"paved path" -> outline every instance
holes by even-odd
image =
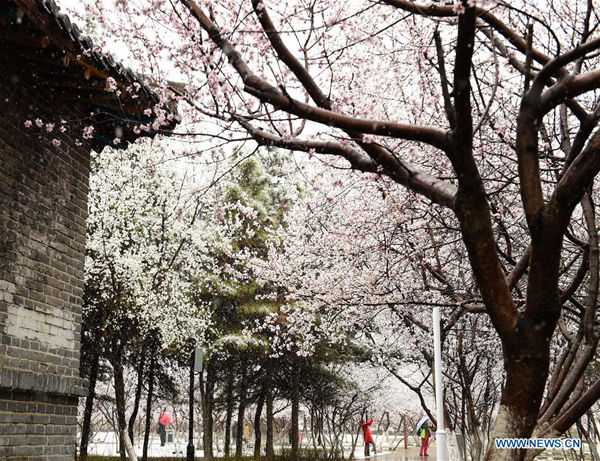
[[[399,448],[393,452],[387,451],[366,458],[362,453],[362,446],[357,447],[355,453],[355,459],[369,461],[433,461],[436,459],[435,452],[435,443],[429,447],[429,457],[419,457],[419,447]],[[149,452],[149,456],[176,456],[185,457],[186,450],[187,446],[187,442],[169,443],[164,447],[160,447],[158,439],[151,441]],[[109,456],[117,456],[116,443],[94,443],[89,446],[89,454]],[[196,450],[196,456],[200,457],[204,456],[202,450]],[[136,446],[136,453],[141,456],[142,447]]]
[[[386,452],[368,457],[365,457],[357,454],[356,459],[362,459],[370,461],[413,461],[417,460],[422,461],[432,461],[436,460],[435,451],[435,446],[431,446],[429,449],[429,457],[419,457],[419,448],[413,447],[407,449],[401,448],[393,452]]]

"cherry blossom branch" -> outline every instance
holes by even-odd
[[[548,203],[548,208],[558,210],[558,223],[564,231],[566,228],[573,209],[580,200],[584,193],[591,185],[594,179],[600,171],[600,128],[594,134],[583,151],[577,157],[569,167],[557,185]]]
[[[586,193],[581,202],[582,207],[588,231],[589,239],[589,257],[590,273],[588,293],[585,306],[585,312],[583,320],[586,342],[591,343],[597,340],[594,330],[595,312],[598,307],[600,268],[599,243],[598,232],[596,226],[596,218],[591,193]]]
[[[512,29],[499,18],[487,9],[477,6],[473,6],[478,20],[485,22],[490,27],[506,38],[518,51],[525,55],[527,52],[527,43],[521,33]],[[429,5],[425,5],[405,0],[382,0],[388,5],[423,16],[442,17],[453,17],[460,16],[460,9],[453,6],[444,6],[433,4]],[[544,65],[553,59],[532,47],[531,52],[532,58],[537,62]],[[560,77],[566,75],[567,71],[563,68],[559,68],[557,71]]]
[[[525,64],[517,59],[508,49],[505,43],[502,42],[495,37],[489,29],[485,28],[481,28],[480,30],[490,41],[493,46],[500,51],[500,53],[514,68],[525,76],[530,75],[530,78],[535,78],[536,73],[531,70],[528,71]],[[574,99],[570,99],[565,102],[567,106],[579,120],[585,120],[588,115],[587,111]],[[553,78],[546,80],[545,84],[549,87],[556,83],[556,79]]]
[[[444,51],[439,32],[436,30],[434,34],[438,63],[440,77],[445,110],[451,129],[456,128],[456,119],[450,96],[448,79],[445,68],[444,55]]]
[[[564,77],[564,78],[544,92],[540,100],[538,108],[540,115],[544,115],[564,101],[568,100],[592,90],[600,88],[600,70],[593,70],[580,75]]]
[[[538,137],[540,122],[538,111],[539,97],[530,91],[523,96],[517,120],[517,131],[516,146],[518,161],[518,169],[521,185],[520,190],[527,223],[534,239],[538,236],[533,233],[539,226],[537,221],[544,207],[544,200],[539,168],[538,147]]]
[[[306,152],[313,152],[339,156],[347,160],[355,169],[365,172],[378,172],[378,164],[349,145],[340,143],[302,140],[295,138],[285,139],[257,128],[238,116],[237,120],[259,144]],[[415,167],[402,162],[402,169],[397,169],[387,174],[399,183],[441,205],[449,208],[453,208],[453,201],[457,191],[456,186],[435,177]]]
[[[389,121],[368,119],[350,116],[311,106],[285,95],[261,79],[250,79],[244,88],[246,92],[265,102],[272,104],[276,108],[307,119],[314,122],[337,128],[364,133],[421,142],[443,150],[448,148],[447,131],[434,127],[413,125]]]
[[[286,64],[302,84],[317,106],[331,110],[332,106],[330,99],[323,93],[305,67],[300,63],[283,42],[271,19],[265,4],[262,0],[252,0],[252,4],[255,12],[266,34],[269,41],[280,59]]]
[[[531,245],[529,245],[525,251],[522,256],[509,274],[507,278],[507,283],[510,290],[514,289],[521,278],[524,275],[528,268],[531,255]]]
[[[570,283],[565,290],[560,293],[559,301],[561,305],[571,298],[576,292],[585,278],[589,270],[589,253],[587,248],[585,248],[583,253],[581,262],[577,270]]]
[[[568,149],[565,152],[566,158],[559,176],[562,177],[573,161],[581,152],[585,146],[585,144],[593,130],[597,125],[600,118],[600,104],[598,104],[593,112],[583,120],[575,137],[572,143],[568,143]],[[565,140],[568,142],[568,140],[565,136]]]
[[[377,163],[350,146],[338,142],[301,140],[297,138],[292,138],[286,139],[257,128],[248,122],[238,117],[236,121],[243,126],[252,137],[256,141],[261,145],[277,147],[309,153],[313,151],[317,153],[339,156],[345,159],[356,169],[365,172],[377,172]]]
[[[305,66],[300,63],[289,49],[284,43],[279,33],[275,27],[271,19],[265,4],[262,0],[253,0],[253,4],[254,10],[266,34],[269,41],[279,57],[295,75],[313,100],[320,107],[332,111],[333,107],[332,101],[321,90],[308,71]],[[347,131],[347,134],[353,139],[379,163],[382,163],[380,159],[383,156],[387,156],[385,149],[373,144],[364,142],[364,137],[362,133],[353,131]]]
[[[600,397],[600,378],[594,382],[594,383],[581,397],[548,428],[541,433],[540,436],[544,436],[546,434],[562,434],[568,430]]]
[[[454,76],[454,111],[456,115],[457,127],[452,133],[453,152],[450,158],[459,180],[456,210],[473,270],[492,321],[502,338],[511,333],[516,323],[517,313],[511,293],[504,276],[496,248],[489,207],[480,175],[473,156],[472,147],[473,124],[471,112],[470,89],[470,71],[474,46],[475,26],[476,17],[474,8],[467,8],[464,14],[459,15],[459,28],[456,49]]]
[[[347,130],[357,131],[367,134],[372,134],[422,142],[444,150],[447,146],[447,136],[445,131],[438,128],[404,124],[395,122],[359,118],[345,115],[323,109],[313,107],[294,99],[254,74],[230,41],[222,35],[220,30],[193,0],[179,0],[198,21],[203,29],[208,33],[210,38],[227,57],[229,61],[241,78],[245,85],[244,90],[264,102],[270,103],[277,108],[318,123]]]
[[[593,51],[600,49],[600,38],[598,38],[585,43],[581,44],[569,51],[560,55],[546,63],[543,68],[539,71],[532,84],[531,91],[535,91],[541,94],[542,91],[551,77],[560,72],[566,72],[563,67],[568,64],[575,61],[580,58]]]

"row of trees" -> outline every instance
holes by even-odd
[[[113,381],[117,431],[132,438],[143,413],[145,452],[161,402],[173,408],[186,407],[190,338],[208,347],[198,403],[203,446],[210,456],[221,432],[224,453],[241,455],[244,424],[233,425],[234,421],[252,420],[255,454],[272,453],[277,440],[276,414],[288,414],[290,427],[281,426],[279,437],[289,435],[297,451],[301,405],[309,418],[314,446],[342,453],[344,435],[355,432],[365,411],[382,414],[390,411],[390,401],[381,402],[389,383],[366,379],[364,374],[385,371],[414,394],[394,397],[395,415],[408,413],[418,418],[418,406],[435,421],[431,406],[433,366],[429,307],[435,304],[445,306],[443,333],[446,385],[446,417],[449,428],[462,428],[472,459],[480,459],[489,443],[503,379],[499,344],[475,294],[456,287],[472,286],[464,252],[456,247],[450,218],[431,213],[429,207],[388,180],[373,186],[369,177],[350,173],[330,179],[331,171],[313,167],[300,170],[304,175],[301,186],[296,169],[272,156],[246,158],[237,154],[199,181],[188,176],[193,168],[186,162],[187,173],[159,148],[141,144],[127,151],[107,151],[96,156],[92,189],[85,319],[83,368],[92,385],[83,417],[81,454],[85,456],[98,376]],[[162,290],[143,292],[159,266],[172,294],[156,304],[152,298],[165,295]],[[588,439],[595,444],[595,415],[588,413]],[[557,361],[562,345],[557,337],[553,351]],[[170,299],[186,299],[189,305],[170,305]],[[164,255],[150,257],[160,243]],[[143,265],[150,261],[169,261],[164,265]],[[120,299],[109,289],[121,286]],[[130,374],[128,387],[122,373]]]
[[[121,456],[133,456],[132,443],[143,413],[143,451],[145,459],[160,403],[176,409],[187,401],[186,377],[189,372],[190,352],[195,345],[204,346],[204,369],[200,377],[198,403],[205,455],[213,456],[215,415],[223,415],[224,454],[233,454],[232,429],[235,425],[235,456],[241,456],[244,424],[249,410],[254,410],[255,453],[273,454],[275,442],[275,416],[289,404],[291,451],[298,453],[300,401],[310,402],[310,411],[322,415],[314,420],[315,432],[324,434],[323,417],[329,405],[339,405],[345,413],[332,416],[358,423],[365,405],[363,392],[330,368],[343,370],[351,363],[368,359],[349,342],[328,343],[314,326],[301,325],[293,319],[313,317],[305,305],[288,300],[282,284],[258,279],[251,261],[267,260],[269,244],[276,244],[276,230],[286,228],[289,208],[304,193],[300,184],[286,183],[294,177],[288,165],[270,154],[260,157],[234,153],[215,168],[201,167],[197,176],[183,170],[174,157],[158,144],[141,143],[124,152],[107,149],[93,158],[87,250],[82,363],[82,375],[90,380],[90,391],[82,411],[80,456],[85,459],[93,432],[93,415],[104,408],[98,402],[113,402]],[[264,412],[266,421],[266,435],[260,431]]]

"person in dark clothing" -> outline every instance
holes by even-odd
[[[166,427],[159,422],[158,425],[158,429],[157,431],[160,437],[161,445],[161,446],[165,446],[166,442]]]
[[[161,447],[166,445],[166,427],[171,423],[171,419],[164,409],[163,409],[159,415],[158,423],[158,427],[157,431],[160,437],[161,443]]]

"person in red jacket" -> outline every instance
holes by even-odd
[[[365,456],[370,456],[370,445],[374,446],[373,447],[374,454],[376,454],[376,448],[371,432],[370,427],[372,423],[372,418],[367,421],[362,423],[363,436],[365,444]]]

